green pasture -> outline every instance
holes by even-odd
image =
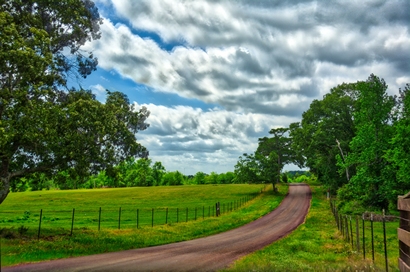
[[[249,255],[234,263],[227,271],[385,271],[385,265],[383,235],[383,226],[382,222],[373,222],[375,262],[372,261],[370,221],[365,221],[365,245],[366,255],[364,260],[362,245],[362,229],[360,226],[360,251],[358,251],[355,242],[352,247],[351,242],[346,241],[338,229],[328,201],[325,196],[325,190],[319,186],[311,186],[312,191],[312,197],[311,208],[305,223],[296,229],[293,233],[261,250]],[[398,271],[398,265],[397,261],[399,255],[397,234],[398,222],[388,222],[386,225],[389,271]],[[355,231],[355,222],[352,222],[353,231]],[[356,236],[354,235],[352,240],[356,241]]]
[[[257,219],[276,208],[284,198],[288,189],[288,185],[278,185],[279,192],[272,192],[272,186],[256,185],[194,185],[192,186],[141,188],[113,189],[100,189],[95,192],[112,190],[112,195],[103,195],[111,201],[105,200],[107,206],[102,205],[102,194],[94,195],[94,190],[53,192],[43,191],[36,196],[42,193],[42,197],[48,194],[61,193],[56,195],[61,197],[67,194],[82,195],[86,199],[90,210],[98,209],[102,206],[102,211],[107,210],[112,204],[113,216],[112,227],[102,227],[99,232],[96,227],[76,227],[76,218],[72,237],[66,221],[61,228],[42,225],[40,240],[37,239],[38,220],[34,219],[32,227],[22,221],[25,226],[29,226],[28,230],[21,229],[21,223],[0,227],[1,245],[2,251],[1,262],[3,266],[7,266],[22,263],[103,253],[151,246],[183,241],[215,234],[235,228]],[[118,204],[124,205],[126,199],[131,197],[125,197],[129,191],[147,196],[145,200],[140,200],[140,205],[145,204],[148,210],[157,205],[163,207],[190,207],[212,205],[218,200],[222,203],[231,203],[244,197],[252,198],[238,209],[224,213],[218,217],[203,217],[198,216],[197,220],[186,221],[151,226],[150,219],[138,229],[133,226],[129,228],[117,228],[118,212]],[[22,198],[11,198],[7,199],[9,210],[11,202],[20,203]],[[61,206],[67,206],[67,213],[73,205],[69,201]],[[35,211],[43,206],[36,203]],[[60,210],[55,202],[54,210]],[[22,196],[34,194],[30,193],[22,193]],[[78,199],[77,208],[82,200]],[[30,203],[26,203],[26,207],[31,207]],[[97,203],[93,205],[92,197]],[[3,206],[1,210],[7,210]]]
[[[239,184],[237,185],[206,185],[143,187],[83,190],[62,190],[10,193],[6,200],[0,205],[0,228],[9,227],[18,228],[22,226],[32,229],[39,227],[40,212],[42,213],[41,220],[41,228],[47,229],[52,228],[64,230],[71,229],[74,214],[74,229],[84,228],[97,230],[107,228],[132,228],[190,221],[215,215],[215,202],[220,202],[221,213],[225,213],[238,208],[260,193],[264,185],[255,185]]]

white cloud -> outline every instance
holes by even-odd
[[[106,88],[99,84],[95,85],[91,85],[90,88],[93,93],[96,97],[96,99],[103,103],[105,103],[107,94],[106,92]]]
[[[154,156],[175,168],[180,163],[201,169],[199,163],[220,168],[225,163],[232,166],[239,153],[254,151],[258,137],[273,127],[286,126],[291,122],[298,121],[313,99],[319,99],[333,87],[344,82],[354,82],[366,79],[372,73],[385,79],[392,94],[409,81],[410,61],[410,17],[407,12],[410,8],[410,1],[404,0],[374,1],[263,1],[147,0],[137,1],[129,0],[117,1],[99,0],[97,4],[103,6],[104,23],[101,27],[102,39],[86,45],[98,57],[100,67],[108,71],[114,70],[123,77],[148,86],[157,92],[170,93],[215,105],[220,108],[208,111],[182,106],[172,108],[152,104],[146,105],[152,113],[149,119],[152,127],[139,135]],[[139,31],[155,34],[154,38],[143,38],[138,35]],[[174,47],[170,50],[165,50],[164,45]],[[212,163],[217,157],[220,164]],[[115,23],[120,18],[122,23]]]
[[[168,170],[182,170],[183,166],[188,174],[193,174],[198,171],[214,171],[218,172],[233,171],[238,157],[244,153],[252,153],[257,147],[258,138],[266,136],[271,128],[279,126],[286,126],[298,119],[279,116],[273,119],[270,115],[251,113],[236,113],[218,109],[207,111],[186,106],[169,107],[151,104],[136,105],[136,109],[145,105],[151,113],[148,123],[150,123],[150,128],[137,134],[138,141],[149,149],[151,158],[155,161],[162,161]]]

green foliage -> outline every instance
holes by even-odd
[[[274,136],[270,138],[266,137],[259,139],[258,147],[254,154],[244,154],[240,156],[235,168],[235,182],[242,183],[248,182],[249,183],[272,183],[273,187],[281,181],[281,172],[285,164],[293,163],[300,164],[301,160],[299,154],[292,147],[293,138],[288,136],[289,128],[278,128],[276,129],[271,129],[269,133]]]
[[[353,175],[355,170],[353,166],[343,170],[347,173],[341,175],[337,165],[336,156],[340,154],[344,156],[350,152],[349,144],[355,134],[355,127],[353,121],[353,115],[356,105],[356,99],[357,95],[356,84],[343,84],[331,89],[329,94],[325,95],[322,100],[314,100],[307,111],[303,113],[301,123],[290,124],[290,134],[293,139],[292,146],[296,151],[298,158],[302,158],[303,165],[309,167],[311,172],[315,174],[320,182],[328,187],[334,195],[339,187],[348,182],[349,176]]]
[[[217,184],[230,184],[234,182],[235,174],[232,172],[228,172],[226,173],[222,173],[218,175],[217,180]]]
[[[357,133],[350,143],[351,152],[347,155],[345,164],[340,164],[343,168],[354,166],[356,167],[356,173],[349,182],[349,186],[354,194],[354,198],[365,206],[383,209],[387,209],[389,205],[389,193],[392,189],[390,184],[395,184],[395,178],[391,168],[388,162],[385,158],[385,151],[390,148],[389,142],[393,135],[393,130],[391,124],[393,121],[392,111],[395,104],[395,98],[387,94],[387,86],[382,78],[380,79],[372,74],[366,82],[360,82],[356,85],[358,92],[357,109],[354,113],[354,121]],[[393,198],[397,202],[397,195]]]
[[[197,172],[194,177],[194,184],[205,184],[205,173],[201,172]]]
[[[162,180],[165,173],[165,168],[162,164],[161,162],[155,162],[152,168],[152,173],[153,185],[160,185]]]
[[[367,80],[348,84],[344,83],[334,88],[320,100],[314,100],[307,111],[303,113],[301,122],[290,124],[290,135],[292,139],[292,146],[301,165],[309,167],[311,173],[317,176],[317,181],[326,186],[334,196],[337,192],[341,207],[345,204],[351,207],[361,207],[368,210],[394,208],[398,195],[407,193],[410,184],[408,180],[410,157],[408,136],[410,100],[408,94],[410,88],[408,84],[405,89],[400,91],[399,100],[387,93],[387,86],[383,79],[371,74]],[[291,177],[292,181],[298,179]]]
[[[234,174],[235,172],[235,183],[259,183],[260,181],[259,175],[260,169],[257,161],[254,155],[249,155],[245,153],[243,156],[244,157],[240,156],[238,161],[235,167]]]
[[[390,141],[391,148],[386,153],[384,157],[390,164],[395,173],[396,183],[391,186],[389,193],[391,194],[390,199],[392,199],[398,195],[403,195],[407,193],[410,187],[410,136],[410,84],[407,84],[403,91],[400,88],[399,106],[399,117],[393,126],[394,134]]]
[[[147,150],[136,142],[135,132],[147,128],[146,119],[150,114],[145,107],[137,111],[124,94],[117,92],[109,92],[105,104],[99,103],[89,90],[67,90],[66,82],[68,77],[85,77],[96,69],[97,61],[90,52],[84,52],[79,49],[85,42],[99,38],[99,25],[102,21],[93,2],[86,0],[66,0],[64,1],[4,1],[0,6],[0,74],[0,204],[6,198],[10,190],[23,190],[27,185],[36,191],[48,187],[43,176],[29,176],[36,173],[44,173],[49,177],[53,175],[54,182],[61,188],[78,188],[84,186],[89,176],[105,169],[108,175],[113,174],[109,170],[127,158],[139,156],[147,157]],[[31,180],[28,185],[21,177],[26,177]]]
[[[211,172],[210,174],[205,177],[205,183],[208,184],[217,184],[218,182],[218,177],[219,175],[215,172]]]
[[[170,185],[168,186],[177,185],[183,185],[185,180],[183,175],[179,171],[175,171],[173,172],[166,172],[163,177],[161,185]]]

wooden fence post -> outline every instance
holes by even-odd
[[[410,192],[405,195],[398,197],[398,209],[400,212],[400,224],[398,229],[399,249],[399,259],[398,259],[400,271],[410,271]]]

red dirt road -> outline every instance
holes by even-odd
[[[234,261],[252,252],[262,248],[287,235],[303,223],[310,207],[311,192],[309,186],[302,184],[295,184],[290,186],[288,195],[283,201],[278,208],[267,215],[257,220],[236,229],[215,235],[189,241],[153,247],[102,254],[43,262],[32,264],[20,265],[12,267],[2,268],[3,272],[20,271],[214,271],[227,267]]]

